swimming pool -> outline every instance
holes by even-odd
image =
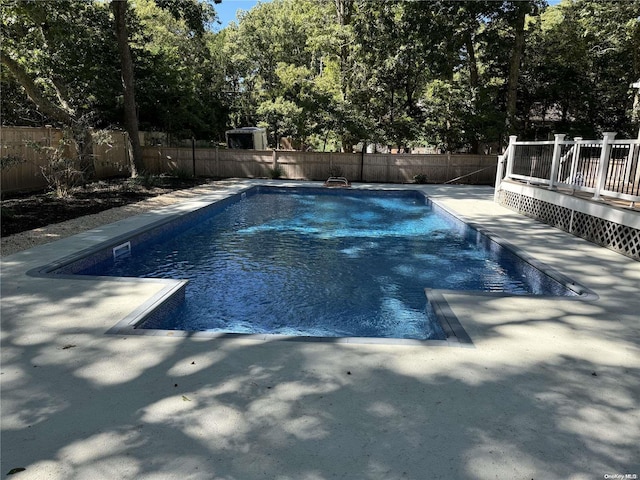
[[[147,232],[57,269],[58,273],[98,276],[124,276],[190,279],[182,300],[170,303],[135,326],[139,330],[169,330],[288,335],[310,337],[369,337],[425,339],[443,339],[448,337],[425,295],[425,288],[489,292],[501,294],[575,296],[576,291],[519,258],[513,252],[462,222],[416,191],[340,190],[300,188],[257,187]]]

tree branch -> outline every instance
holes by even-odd
[[[0,58],[1,62],[11,73],[17,80],[24,89],[29,98],[43,113],[61,123],[70,126],[76,121],[75,116],[71,114],[65,109],[55,104],[45,97],[36,85],[34,81],[24,67],[8,55],[6,51],[0,49]]]

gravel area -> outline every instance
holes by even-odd
[[[178,190],[168,194],[158,196],[121,207],[109,209],[96,214],[92,214],[39,228],[8,236],[1,239],[0,250],[0,257],[4,257],[39,245],[51,242],[67,237],[107,224],[115,222],[122,219],[176,203],[191,199],[210,192],[217,187],[210,184],[185,190]],[[226,182],[219,182],[223,186]]]

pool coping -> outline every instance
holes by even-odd
[[[129,239],[165,225],[221,202],[260,187],[301,188],[329,188],[315,182],[300,182],[293,186],[258,181],[225,191],[223,195],[203,195],[193,200],[180,204],[182,208],[161,218],[123,232],[41,266],[29,269],[25,274],[31,277],[89,281],[148,283],[163,285],[161,289],[106,331],[110,335],[130,335],[212,339],[220,340],[241,338],[248,340],[268,342],[277,341],[314,342],[344,344],[372,344],[397,345],[439,346],[475,348],[473,341],[445,298],[447,294],[469,297],[553,299],[576,301],[596,301],[599,297],[595,292],[528,254],[518,247],[447,207],[412,184],[386,184],[378,186],[367,184],[351,186],[349,190],[415,192],[423,196],[438,208],[510,251],[541,272],[575,293],[575,296],[539,295],[527,295],[504,293],[424,288],[425,296],[446,335],[446,339],[416,339],[369,337],[327,337],[297,336],[278,334],[253,334],[135,328],[163,308],[170,308],[173,303],[183,300],[188,280],[128,277],[97,276],[53,273],[58,269],[103,250],[120,246]],[[170,206],[157,210],[167,212],[177,208]]]

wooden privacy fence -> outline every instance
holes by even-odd
[[[143,157],[145,166],[150,173],[182,172],[199,176],[255,178],[271,176],[274,169],[279,168],[283,178],[294,179],[325,180],[331,175],[339,174],[353,181],[392,183],[412,182],[416,175],[424,176],[429,183],[444,183],[456,179],[460,183],[493,185],[496,173],[497,157],[488,155],[447,154],[437,155],[339,153],[317,152],[233,150],[192,148],[143,147]]]
[[[47,128],[13,127],[1,129],[0,144],[0,156],[4,158],[11,158],[18,159],[20,163],[15,164],[8,168],[2,170],[1,186],[3,192],[44,188],[47,184],[41,172],[40,167],[46,165],[46,159],[44,153],[30,146],[31,142],[46,146],[55,146],[62,138],[62,130]]]
[[[320,152],[235,150],[203,148],[179,148],[148,146],[143,148],[143,160],[146,170],[151,174],[178,173],[208,177],[231,178],[260,178],[271,177],[274,169],[278,168],[283,178],[294,179],[325,180],[332,175],[344,176],[353,181],[392,183],[412,182],[416,175],[422,176],[430,183],[443,183],[456,179],[460,183],[493,185],[496,175],[497,157],[484,155],[450,154],[439,155],[338,153]],[[4,158],[19,158],[23,162],[2,169],[2,192],[40,189],[48,186],[40,170],[48,161],[44,152],[30,146],[35,143],[44,146],[56,147],[62,138],[63,130],[52,128],[12,127],[1,127],[0,132],[0,156]],[[111,132],[108,144],[93,144],[93,156],[97,179],[126,175],[128,171],[127,135],[123,132]],[[68,151],[68,156],[73,157],[75,152]]]
[[[0,132],[0,157],[18,159],[18,162],[2,170],[1,181],[1,187],[3,192],[41,189],[46,187],[47,183],[42,174],[41,168],[46,166],[48,162],[46,152],[41,149],[34,148],[33,144],[56,148],[63,137],[63,131],[57,128],[11,127],[1,127]],[[113,131],[107,144],[100,144],[94,143],[92,152],[96,178],[101,179],[127,174],[128,168],[128,160],[126,147],[127,139],[126,133]],[[70,158],[76,158],[77,152],[70,146],[66,146],[64,154]]]

